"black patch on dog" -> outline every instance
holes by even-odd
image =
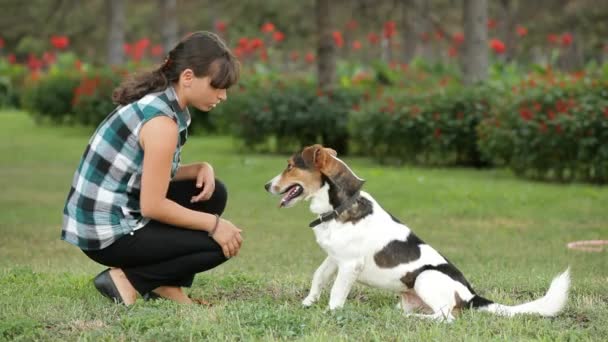
[[[312,166],[307,164],[303,158],[301,152],[294,154],[292,158],[294,163],[295,167],[301,169],[305,169],[307,170],[312,168]]]
[[[336,185],[335,181],[324,175],[322,175],[322,186],[329,184],[328,194],[330,205],[335,209],[339,207],[343,203],[353,196],[358,196],[359,189],[354,189],[347,184],[346,186],[340,187]],[[343,223],[350,222],[354,224],[373,213],[373,206],[372,202],[365,198],[359,197],[352,206],[339,215],[338,220]],[[342,181],[346,181],[345,177]]]
[[[472,294],[476,294],[466,279],[463,275],[455,266],[448,262],[448,263],[436,265],[437,266],[427,265],[423,266],[411,272],[409,272],[401,278],[402,283],[404,283],[409,289],[413,288],[416,280],[419,275],[423,272],[429,270],[435,270],[440,272],[448,276],[454,280],[464,285]]]
[[[389,214],[388,211],[384,210],[386,211],[394,222],[401,224],[402,224],[402,222],[390,213]]]
[[[394,240],[390,242],[381,250],[374,255],[374,262],[381,268],[392,268],[402,264],[411,262],[420,258],[421,252],[419,246],[425,243],[414,234],[410,232],[410,233],[405,241],[398,240]]]
[[[495,303],[492,301],[482,297],[475,294],[475,296],[468,302],[466,302],[466,306],[470,308],[475,308],[484,307]]]
[[[339,216],[340,220],[344,222],[352,222],[350,223],[355,224],[360,220],[372,214],[373,212],[373,206],[372,202],[365,198],[360,197],[352,207]]]

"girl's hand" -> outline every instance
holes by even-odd
[[[233,225],[230,221],[219,218],[218,226],[215,229],[215,230],[211,236],[221,247],[226,258],[230,258],[237,255],[241,247],[243,240],[241,236],[241,232],[242,230]]]
[[[212,195],[214,191],[215,187],[215,176],[214,171],[212,167],[209,163],[204,162],[200,164],[200,168],[197,174],[196,181],[196,188],[202,188],[202,191],[198,195],[191,198],[191,202],[195,202],[204,201],[208,200]]]

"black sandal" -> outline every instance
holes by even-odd
[[[110,269],[108,268],[96,276],[93,281],[95,288],[104,296],[109,298],[115,302],[115,303],[120,304],[124,303],[124,302],[109,273]]]

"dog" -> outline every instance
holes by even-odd
[[[318,144],[304,148],[289,159],[285,170],[265,184],[266,191],[282,196],[278,207],[291,207],[303,199],[310,202],[310,210],[319,217],[310,223],[318,244],[328,255],[315,272],[309,294],[301,303],[305,306],[310,306],[318,300],[323,288],[336,273],[335,280],[331,289],[329,303],[329,310],[342,308],[352,287],[355,282],[401,294],[397,306],[407,315],[451,323],[462,309],[476,309],[506,316],[521,314],[536,314],[548,317],[557,315],[566,304],[570,282],[569,269],[554,278],[546,294],[541,298],[524,304],[513,306],[501,305],[478,295],[460,271],[442,255],[415,235],[409,228],[383,209],[369,194],[361,190],[365,181],[357,176],[337,155],[333,149]]]

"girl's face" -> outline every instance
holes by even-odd
[[[211,79],[209,76],[201,77],[196,77],[192,72],[183,74],[182,85],[183,95],[187,105],[191,105],[202,111],[210,111],[221,101],[225,101],[227,98],[227,93],[226,89],[217,89],[210,85]]]

